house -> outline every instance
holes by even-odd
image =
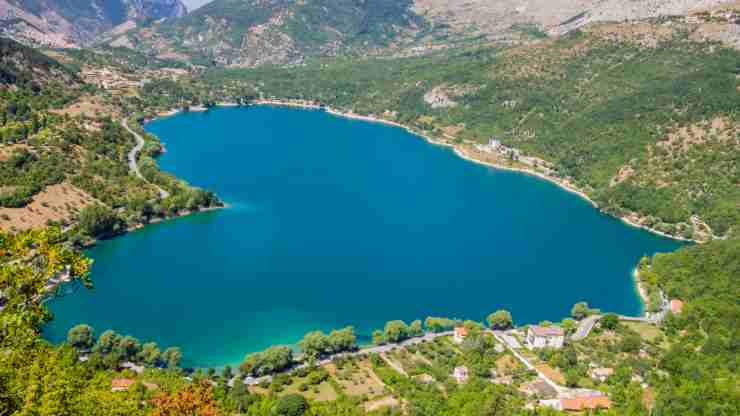
[[[560,400],[560,410],[571,411],[581,411],[589,409],[608,409],[611,404],[609,398],[603,395],[598,396],[582,396],[571,398],[564,398]]]
[[[528,396],[536,396],[542,398],[556,398],[558,393],[556,389],[542,379],[538,378],[531,382],[525,383],[520,386],[518,390]]]
[[[129,369],[138,374],[142,374],[144,371],[144,367],[128,361],[121,363],[120,367],[124,369]]]
[[[530,349],[539,348],[544,348],[548,347],[553,348],[561,348],[563,347],[565,335],[563,329],[559,327],[553,326],[546,327],[534,325],[528,328],[525,342]]]
[[[113,379],[111,382],[111,391],[117,392],[118,391],[125,391],[129,389],[134,383],[135,385],[135,381],[131,379],[126,379],[120,378],[118,379]]]
[[[548,407],[558,411],[562,410],[561,405],[561,399],[542,399],[538,401],[540,407]]]
[[[670,309],[673,314],[680,314],[682,310],[683,306],[683,301],[682,301],[678,299],[674,299],[670,300]]]
[[[614,369],[612,368],[595,368],[591,370],[591,378],[598,380],[602,382],[606,381],[606,379],[614,373]]]
[[[463,327],[458,327],[454,328],[453,341],[458,344],[462,343],[464,339],[468,336],[469,332],[467,328]]]
[[[501,146],[501,142],[494,136],[492,136],[489,140],[488,145],[490,149],[495,150],[499,149]]]
[[[456,367],[453,372],[453,377],[459,384],[463,384],[467,382],[468,378],[468,371],[467,367],[463,366],[459,367]]]

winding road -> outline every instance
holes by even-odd
[[[128,155],[128,162],[130,170],[138,177],[143,180],[146,181],[157,188],[162,199],[169,197],[169,193],[157,185],[150,182],[141,174],[137,162],[137,155],[142,150],[145,143],[143,138],[128,126],[128,121],[124,118],[122,122],[123,127],[130,133],[133,135],[136,141],[136,145],[131,150]]]

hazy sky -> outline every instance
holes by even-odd
[[[213,0],[182,0],[183,2],[186,6],[189,11],[193,10]]]

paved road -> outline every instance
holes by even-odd
[[[420,337],[411,338],[400,343],[363,348],[353,352],[337,354],[326,358],[318,362],[319,367],[320,366],[330,363],[336,358],[357,356],[365,354],[376,353],[380,354],[391,351],[396,348],[409,346],[433,340],[440,337],[453,335],[453,331],[447,331],[438,333],[427,333]],[[273,375],[290,372],[296,369],[305,367],[307,364],[303,363],[277,373],[256,378],[252,377],[248,377],[243,380],[244,384],[251,385],[256,385],[263,381],[271,381]],[[232,387],[236,377],[227,383]]]
[[[595,325],[602,316],[600,315],[592,315],[587,317],[580,321],[578,327],[571,337],[571,340],[577,341],[586,338]]]
[[[122,122],[123,127],[130,133],[133,135],[136,141],[136,144],[128,154],[128,162],[130,170],[138,177],[146,181],[146,179],[141,173],[139,169],[137,161],[137,157],[138,153],[142,150],[145,143],[142,137],[128,126],[128,121],[124,118]],[[155,186],[158,190],[161,198],[164,199],[169,197],[169,193],[160,187],[154,184],[151,185]]]

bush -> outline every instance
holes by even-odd
[[[626,336],[621,340],[620,345],[620,351],[627,353],[634,353],[639,351],[641,345],[641,341],[640,336],[635,334],[631,334]]]
[[[307,401],[303,396],[296,394],[289,394],[278,399],[276,406],[275,406],[273,414],[277,416],[303,416],[307,411],[309,406]]]

